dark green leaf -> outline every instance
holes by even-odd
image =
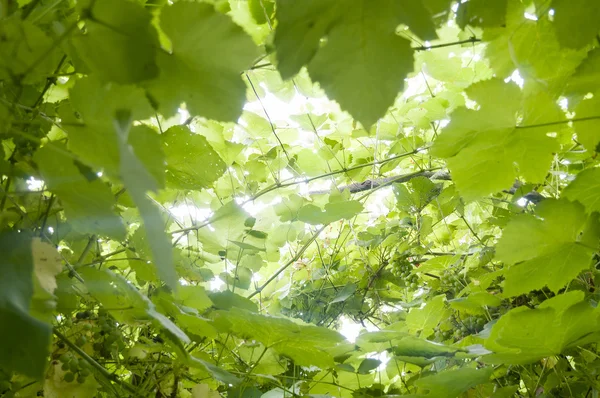
[[[33,317],[29,313],[31,301],[33,294],[33,264],[31,242],[31,237],[25,233],[11,232],[6,232],[0,235],[0,246],[2,274],[0,281],[0,322],[2,326],[0,334],[0,365],[4,371],[13,372],[18,372],[37,379],[41,379],[46,368],[50,345],[51,326]]]
[[[160,26],[171,42],[172,50],[170,54],[159,52],[157,60],[161,74],[157,80],[149,84],[151,95],[159,105],[159,109],[166,115],[173,115],[183,101],[190,113],[221,121],[236,121],[241,114],[245,98],[245,85],[241,78],[240,73],[251,66],[258,54],[256,46],[240,27],[234,24],[229,17],[217,12],[212,5],[206,3],[186,2],[178,2],[163,9],[160,16]]]

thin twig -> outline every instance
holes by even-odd
[[[291,265],[297,261],[311,244],[315,241],[320,234],[328,225],[328,224],[322,226],[296,254],[285,264],[281,267],[266,281],[252,293],[247,297],[249,299],[262,292],[263,289],[274,280]]]
[[[413,47],[412,49],[415,51],[426,51],[432,49],[442,48],[446,47],[471,43],[481,42],[482,40],[478,38],[474,37],[471,37],[471,38],[464,40],[454,42],[444,43],[436,45],[426,46]]]

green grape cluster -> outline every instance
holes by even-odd
[[[110,358],[112,355],[113,348],[117,347],[120,351],[125,348],[121,333],[113,319],[103,310],[98,310],[98,317],[96,326],[91,328],[92,334],[94,340],[93,347],[94,351],[98,352],[103,358]]]
[[[440,277],[440,281],[442,286],[445,290],[453,290],[458,291],[462,290],[466,285],[460,280],[458,276],[453,273],[449,270],[445,270]]]
[[[65,352],[67,353],[62,354],[58,359],[61,364],[61,369],[66,372],[63,377],[64,381],[69,383],[77,380],[77,382],[81,384],[85,383],[86,379],[91,373],[90,369],[90,365],[86,361],[82,359],[78,359],[73,355],[69,352]]]
[[[404,280],[406,284],[406,286],[412,289],[416,289],[418,286],[418,276],[412,273],[413,268],[412,264],[405,259],[396,257],[394,257],[391,264],[392,266],[391,271],[393,275]]]
[[[442,341],[449,340],[452,336],[452,331],[450,330],[442,330],[438,328],[436,328],[435,331],[435,340],[438,341]]]
[[[462,321],[457,322],[456,327],[454,334],[454,338],[458,340],[467,336],[471,334],[477,333],[482,330],[484,326],[487,322],[485,318],[476,316],[471,316],[460,320]]]

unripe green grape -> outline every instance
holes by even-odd
[[[79,372],[79,375],[85,377],[89,376],[91,372],[90,371],[90,370],[86,368],[82,368]]]
[[[79,359],[79,368],[83,370],[84,369],[90,370],[90,364],[85,360],[81,359],[80,361]]]
[[[92,329],[92,325],[89,323],[85,323],[87,324],[84,324],[83,328],[88,331]]]
[[[61,363],[67,363],[71,360],[71,356],[67,353],[63,353],[58,359]]]
[[[73,373],[71,372],[66,372],[64,376],[64,381],[69,383],[73,381],[74,381],[75,377]]]
[[[69,363],[63,363],[61,366],[61,370],[66,371],[70,369]]]
[[[85,383],[86,379],[86,377],[81,375],[80,374],[77,378],[77,382],[80,384],[81,384]]]

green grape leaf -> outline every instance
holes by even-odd
[[[248,0],[248,6],[253,19],[254,19],[257,24],[263,24],[267,22],[272,20],[272,16],[274,12],[275,3],[274,0]]]
[[[44,242],[39,238],[33,238],[31,243],[32,247],[32,251],[33,269],[40,286],[43,289],[48,293],[52,294],[57,287],[56,275],[57,275],[63,270],[63,262],[56,248],[48,242]]]
[[[420,337],[425,337],[429,336],[442,319],[448,316],[448,311],[445,307],[445,295],[439,295],[426,302],[425,308],[413,308],[408,314],[406,318],[406,325],[411,332],[421,331]]]
[[[449,301],[450,307],[457,310],[462,310],[471,313],[481,314],[484,315],[487,307],[499,307],[503,301],[498,297],[487,292],[481,291],[483,292],[473,292],[466,297],[456,298]]]
[[[262,268],[265,263],[261,256],[258,254],[245,254],[242,258],[239,265],[243,267],[247,268],[253,271],[253,272],[257,272]]]
[[[592,98],[583,101],[576,107],[575,111],[578,119],[581,118],[589,118],[592,120],[585,120],[574,122],[574,127],[578,141],[582,143],[589,152],[597,152],[600,145],[600,119],[598,119],[600,106],[600,97],[597,95]]]
[[[238,205],[235,201],[231,201],[219,208],[211,218],[210,228],[205,228],[199,229],[197,233],[198,239],[202,244],[203,250],[216,254],[223,250],[228,250],[237,253],[236,249],[240,248],[231,242],[233,241],[241,241],[245,232],[244,222],[250,215]]]
[[[86,267],[79,270],[80,275],[84,278],[86,287],[89,293],[102,304],[102,305],[118,322],[135,325],[139,322],[149,322],[162,329],[168,331],[171,335],[177,337],[182,343],[189,343],[190,341],[186,334],[175,324],[162,314],[158,313],[153,303],[122,276],[114,273],[106,269],[98,269],[91,267]]]
[[[79,56],[83,59],[87,67],[103,80],[112,81],[122,84],[134,83],[158,77],[158,68],[155,61],[157,50],[159,45],[157,33],[151,23],[152,16],[141,4],[127,0],[110,0],[100,1],[86,0],[77,4],[91,17],[86,19],[86,33],[76,36],[72,39]]]
[[[405,23],[416,33],[426,39],[436,38],[435,30],[428,10],[421,1],[401,2],[386,0],[376,3],[367,0],[321,1],[316,0],[299,2],[291,0],[281,0],[277,2],[276,15],[278,21],[274,41],[277,52],[278,69],[285,80],[298,73],[302,66],[307,65],[311,78],[320,84],[330,98],[334,99],[368,130],[386,111],[393,103],[399,91],[403,88],[405,76],[413,70],[413,52],[408,41],[396,34],[396,27],[401,23]],[[320,47],[320,39],[327,35],[327,42]],[[356,40],[356,34],[360,34],[360,40]]]
[[[69,136],[68,148],[80,158],[78,159],[95,170],[101,170],[104,174],[115,178],[121,176],[119,147],[113,121],[117,110],[126,109],[132,110],[132,120],[142,120],[155,115],[142,89],[131,86],[122,86],[115,84],[103,84],[97,79],[89,77],[77,81],[70,91],[70,98],[73,110],[65,110],[61,115],[62,123]],[[149,138],[145,132],[137,131],[129,135],[134,153],[147,151],[138,145],[146,145],[142,138]],[[156,170],[156,161],[161,161],[160,155],[154,159],[148,159],[148,155],[139,155],[140,159],[152,162],[146,166],[150,170]],[[149,145],[154,148],[154,139],[149,139]]]
[[[341,219],[349,219],[360,213],[363,209],[363,205],[359,201],[353,200],[348,201],[342,201],[325,204],[324,211],[314,205],[310,204],[306,205],[299,209],[298,214],[298,220],[314,225],[325,225]]]
[[[368,343],[390,343],[391,348],[388,349],[396,356],[430,358],[441,357],[452,357],[458,352],[463,351],[459,348],[446,346],[445,345],[418,338],[405,332],[384,329],[379,331],[364,333],[359,336],[356,343],[359,347]]]
[[[30,306],[34,291],[33,276],[34,269],[31,237],[24,232],[5,232],[0,235],[0,244],[2,275],[0,282],[0,324],[4,326],[0,330],[0,365],[4,371],[21,373],[34,378],[42,378],[46,368],[51,339],[51,326],[37,319],[30,315]]]
[[[173,262],[173,251],[170,237],[166,233],[163,219],[160,210],[147,195],[147,191],[156,191],[159,187],[158,182],[148,171],[137,157],[128,141],[132,120],[132,112],[127,108],[116,111],[113,117],[114,129],[117,135],[120,163],[120,174],[124,184],[140,212],[143,222],[144,231],[149,243],[158,275],[174,292],[178,286],[178,279]]]
[[[562,89],[566,81],[586,55],[586,51],[562,48],[557,40],[557,36],[551,23],[545,18],[538,21],[530,21],[523,16],[525,11],[520,3],[511,1],[509,7],[506,28],[489,29],[484,35],[484,39],[490,41],[486,48],[485,53],[498,78],[504,78],[510,76],[517,68],[522,77],[543,85],[545,91],[558,94]]]
[[[577,68],[574,73],[569,79],[565,90],[567,95],[575,95],[584,96],[588,93],[593,93],[600,90],[600,48],[595,48],[588,53],[586,58]]]
[[[157,80],[149,84],[150,93],[164,115],[171,115],[176,112],[181,103],[185,102],[190,114],[223,121],[235,121],[240,117],[245,98],[246,87],[240,76],[241,72],[249,68],[259,55],[256,47],[249,36],[227,16],[217,12],[211,4],[193,2],[179,2],[163,8],[160,17],[160,26],[171,42],[172,50],[169,54],[158,52],[157,61],[161,74]]]
[[[59,61],[60,54],[54,50],[54,43],[41,29],[30,22],[22,19],[16,14],[9,18],[3,18],[0,24],[0,37],[2,37],[2,44],[0,48],[0,80],[8,81],[14,78],[22,78],[24,83],[31,83],[52,73]]]
[[[212,301],[211,301],[203,287],[199,286],[183,286],[179,288],[178,299],[183,305],[197,309],[198,311],[202,311],[208,308],[212,305]]]
[[[600,30],[600,2],[593,0],[552,0],[552,6],[554,13],[554,23],[558,40],[562,46],[573,48],[580,48],[590,43],[596,36]]]
[[[415,211],[420,211],[440,193],[440,188],[429,179],[425,177],[417,177],[412,179],[406,184],[394,184],[393,187],[396,198],[396,205],[402,210],[414,212]],[[407,185],[411,187],[410,191],[406,186]]]
[[[343,288],[338,291],[334,298],[329,301],[329,305],[336,303],[343,302],[347,301],[346,300],[354,295],[357,289],[357,285],[353,283],[352,283],[345,285]]]
[[[176,317],[178,326],[179,325],[189,333],[187,334],[194,334],[192,335],[207,337],[212,339],[217,337],[217,331],[208,320],[203,319],[198,316],[180,313]]]
[[[564,197],[571,201],[577,201],[584,205],[588,213],[596,212],[600,212],[600,168],[592,168],[580,172],[572,182],[563,190],[562,195]]]
[[[122,219],[114,211],[116,200],[109,187],[97,177],[91,181],[81,174],[75,163],[75,156],[66,150],[65,146],[58,144],[47,144],[35,153],[34,160],[37,164],[42,178],[45,182],[49,190],[56,194],[62,204],[66,217],[76,230],[82,233],[91,233],[109,237],[120,240],[125,238],[126,231]]]
[[[506,226],[503,230],[503,234],[496,247],[496,258],[511,267],[505,271],[504,294],[508,296],[515,296],[546,286],[556,293],[583,270],[589,267],[592,256],[595,250],[582,244],[580,234],[583,230],[587,219],[583,206],[575,202],[570,202],[564,199],[558,200],[547,199],[538,205],[536,209],[536,216],[525,214],[515,216]]]
[[[362,374],[367,374],[378,367],[381,363],[381,361],[377,359],[373,358],[366,358],[361,361],[361,362],[357,370],[357,373]]]
[[[226,171],[226,166],[222,159],[213,149],[204,136],[192,133],[190,130],[182,126],[174,126],[169,129],[162,135],[163,141],[163,149],[166,159],[166,163],[167,181],[170,187],[178,189],[186,189],[199,190],[203,188],[209,187]]]
[[[463,30],[467,24],[476,27],[496,27],[504,25],[505,21],[507,6],[507,0],[495,0],[491,1],[487,0],[470,0],[469,2],[460,2],[457,14],[457,23]]]
[[[244,297],[227,290],[222,292],[212,292],[208,294],[209,297],[214,304],[214,307],[221,310],[228,310],[232,308],[239,308],[251,312],[258,312],[258,306],[252,301]]]
[[[160,188],[165,188],[165,156],[163,152],[161,137],[156,131],[145,125],[134,125],[129,132],[128,142],[137,157],[156,182],[157,186]]]
[[[285,318],[261,315],[238,309],[234,308],[228,311],[216,311],[215,316],[217,321],[227,324],[230,332],[242,338],[257,340],[265,346],[290,357],[298,364],[304,366],[314,365],[319,366],[333,366],[333,357],[323,349],[341,342],[345,339],[338,333],[329,329],[306,324],[297,323]]]
[[[534,309],[523,307],[514,308],[504,315],[493,325],[489,336],[483,345],[494,353],[483,357],[486,362],[508,364],[525,364],[532,363],[542,358],[558,355],[569,347],[582,346],[590,342],[600,340],[600,313],[598,307],[594,308],[584,301],[584,293],[580,291],[571,291],[554,297],[545,301]]]
[[[552,161],[554,152],[559,148],[558,143],[546,134],[555,130],[556,126],[543,126],[544,123],[564,120],[564,115],[553,100],[544,93],[533,94],[522,98],[519,88],[513,83],[505,83],[497,78],[477,83],[467,89],[467,94],[480,104],[480,110],[460,108],[452,113],[450,123],[435,141],[431,151],[434,156],[445,158],[459,192],[468,200],[494,193],[510,187],[517,176],[522,176],[529,182],[543,182]],[[522,119],[520,123],[517,127],[517,119]]]
[[[489,381],[493,371],[493,368],[474,369],[465,367],[465,368],[444,371],[433,375],[424,377],[416,381],[415,384],[420,389],[429,391],[428,396],[433,396],[441,398],[452,398],[460,396],[464,392],[471,388]]]

